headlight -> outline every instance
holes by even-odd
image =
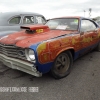
[[[31,49],[26,49],[25,52],[26,57],[28,61],[33,61],[34,63],[35,59],[35,55],[33,50]]]

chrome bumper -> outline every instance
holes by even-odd
[[[13,69],[16,69],[27,73],[35,76],[38,77],[43,76],[41,75],[43,74],[38,71],[37,70],[35,66],[34,65],[34,64],[27,62],[24,61],[19,59],[9,57],[3,54],[0,54],[0,61],[4,63],[3,64]]]

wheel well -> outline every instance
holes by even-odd
[[[73,59],[74,57],[74,53],[75,53],[74,49],[69,49],[63,52],[70,51],[71,52]]]

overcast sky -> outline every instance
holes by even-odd
[[[12,12],[19,11],[34,12],[42,14],[48,19],[51,18],[65,16],[82,16],[89,17],[89,8],[91,8],[92,9],[91,16],[92,17],[100,16],[100,0],[96,1],[98,0],[0,0],[0,12]]]

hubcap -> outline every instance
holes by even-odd
[[[61,56],[60,54],[56,60],[55,64],[55,68],[56,72],[57,72],[61,74],[65,73],[68,69],[69,68],[70,60],[68,55],[66,54],[61,54]]]

